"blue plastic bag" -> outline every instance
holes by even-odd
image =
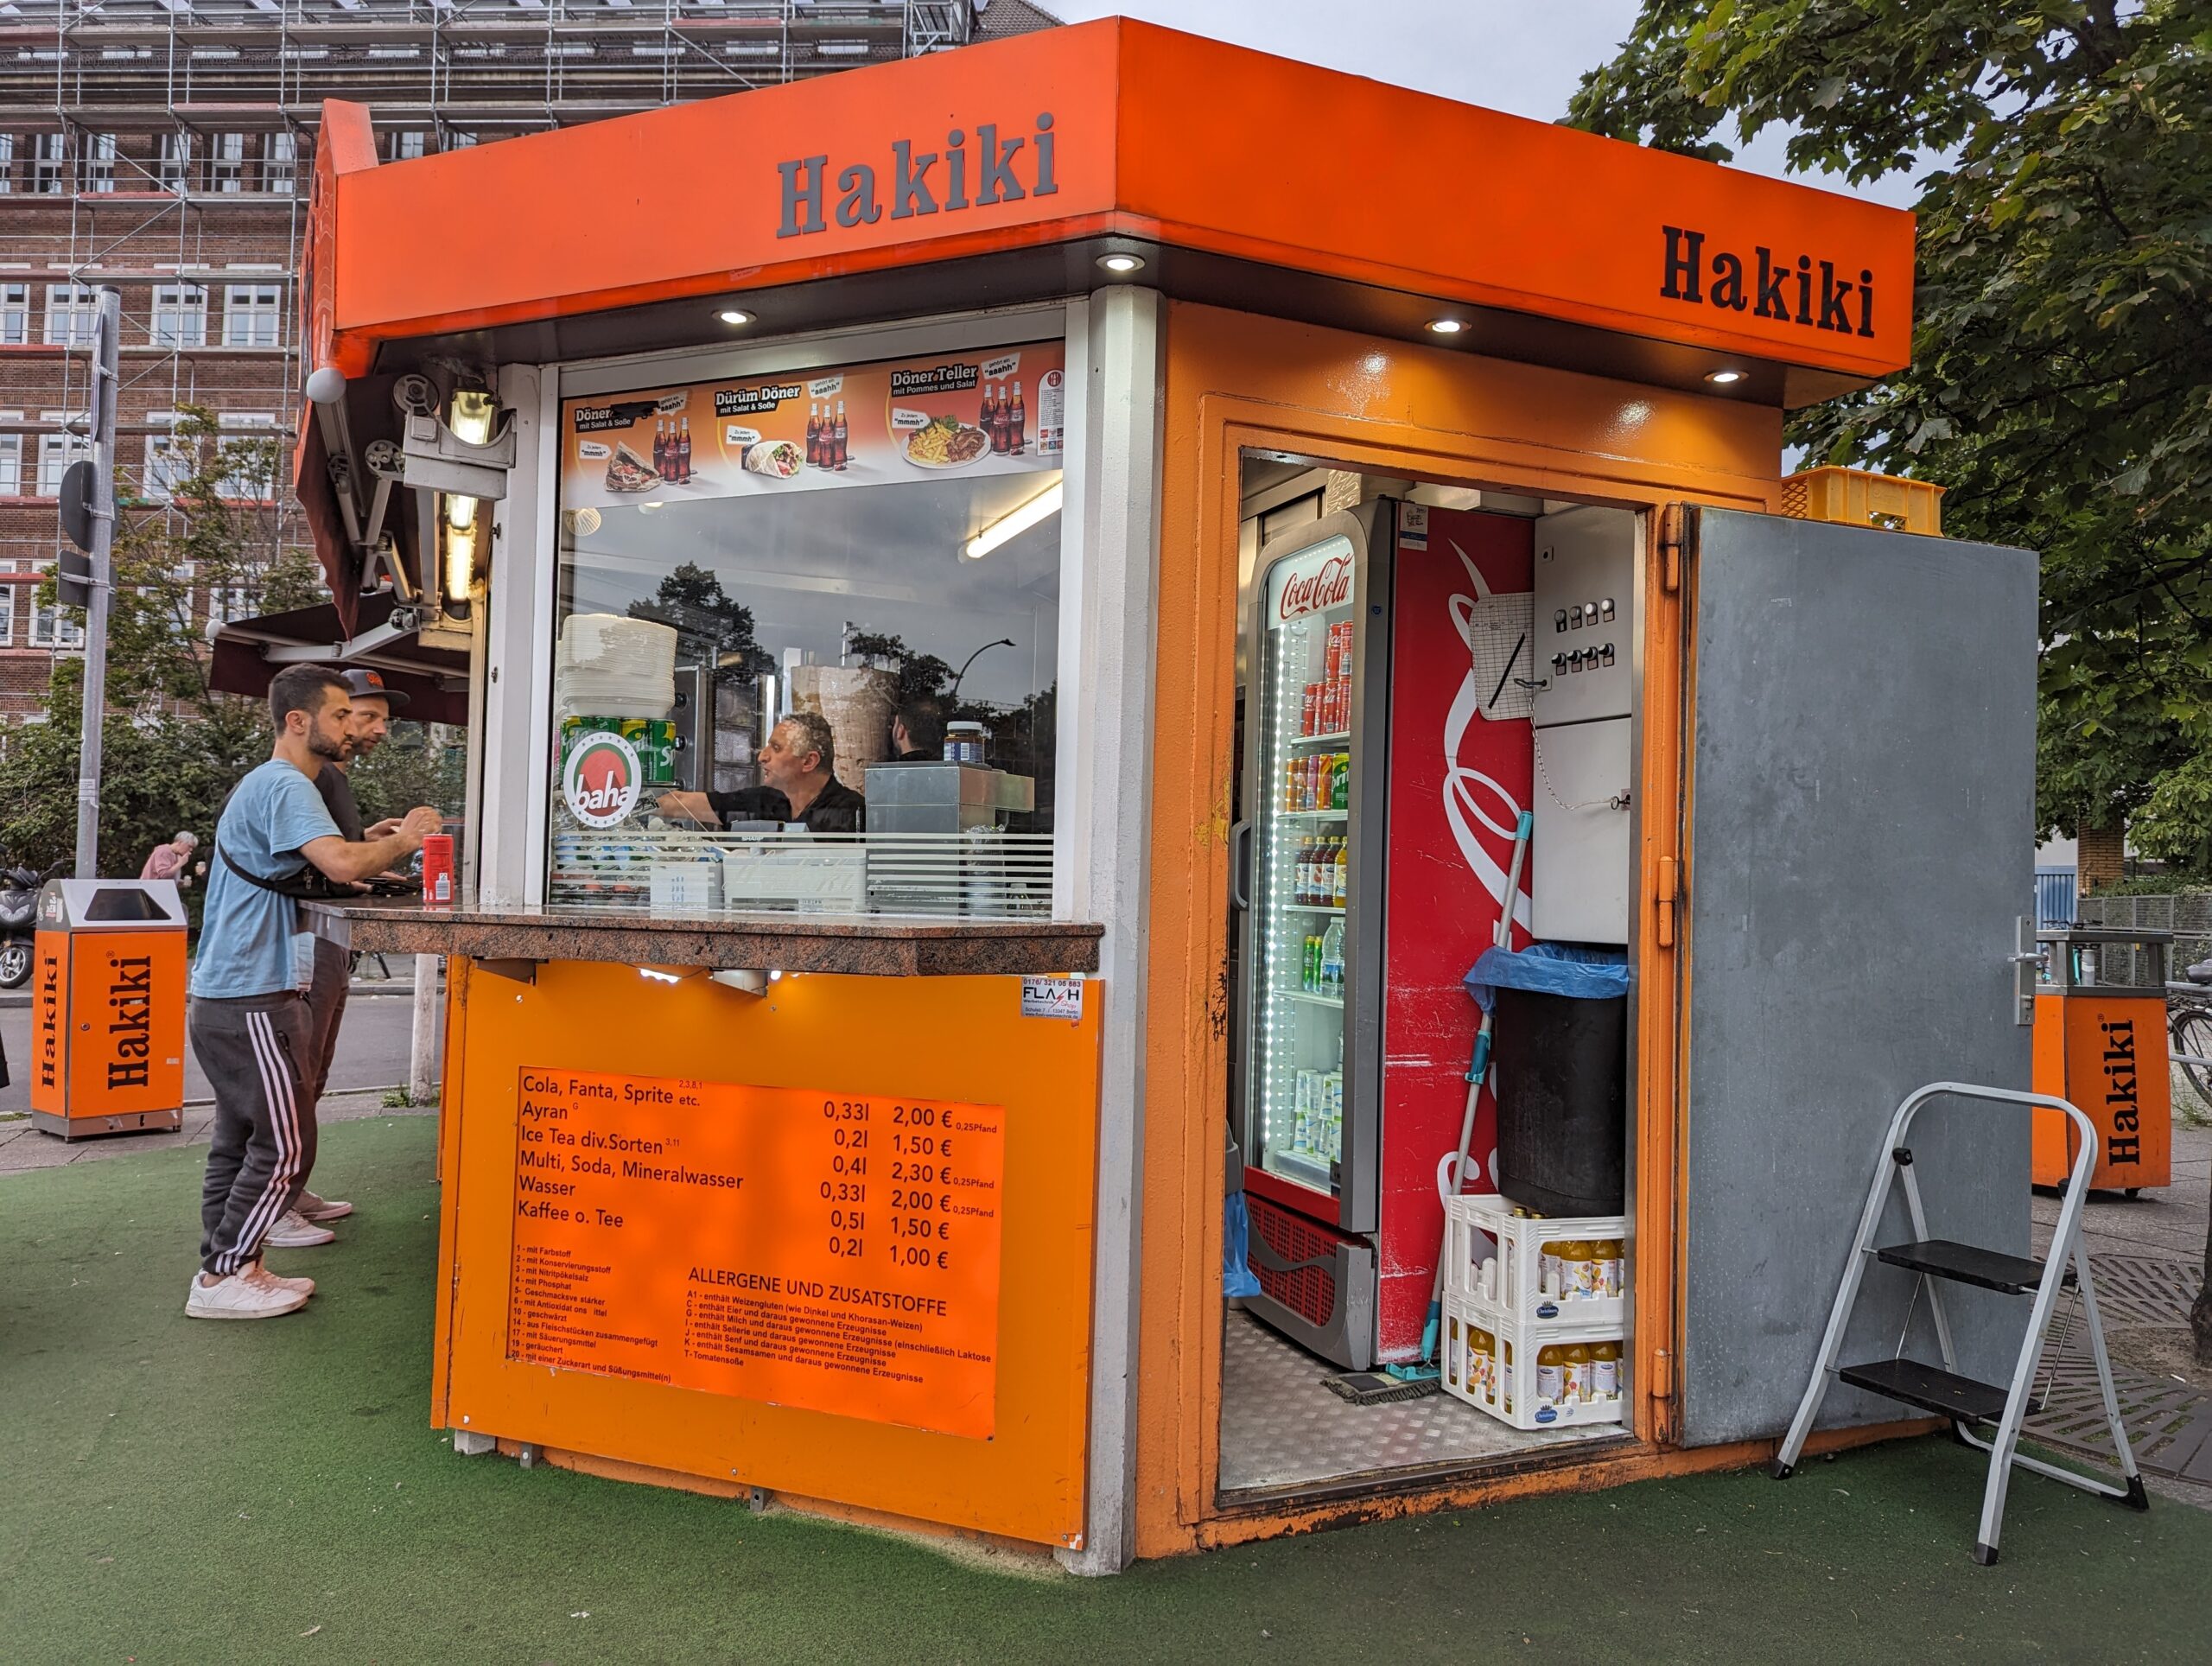
[[[1243,1298],[1261,1294],[1261,1286],[1249,1267],[1249,1212],[1243,1192],[1229,1192],[1224,1200],[1223,1275],[1224,1298]]]
[[[1495,989],[1506,988],[1580,999],[1607,999],[1626,995],[1629,984],[1625,951],[1540,942],[1517,952],[1494,947],[1484,952],[1463,982],[1483,1011],[1490,1011]]]

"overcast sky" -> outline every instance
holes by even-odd
[[[1610,57],[1638,13],[1637,0],[1039,0],[1046,9],[1071,22],[1119,13],[1467,102],[1550,122],[1561,116],[1582,73]],[[1738,165],[1775,175],[1783,174],[1783,133],[1771,128],[1738,157]],[[1877,200],[1909,207],[1914,195],[1909,181],[1899,177],[1862,193]],[[1859,194],[1839,179],[1807,181]]]

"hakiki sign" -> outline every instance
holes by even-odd
[[[965,211],[1057,194],[1053,116],[1048,111],[1035,116],[1033,131],[1004,137],[997,123],[978,124],[971,138],[964,128],[948,130],[943,151],[919,151],[912,139],[894,140],[880,182],[878,163],[855,161],[838,168],[831,188],[831,158],[825,154],[779,162],[780,214],[776,237],[783,238],[826,232],[831,217],[841,228],[874,224],[886,216],[894,220]]]
[[[1770,247],[1756,245],[1750,258],[1725,248],[1707,254],[1705,232],[1663,226],[1665,242],[1662,298],[1693,305],[1704,305],[1840,334],[1874,337],[1874,274],[1862,266],[1854,281],[1839,277],[1835,261],[1821,258],[1816,264],[1810,255],[1777,258]]]

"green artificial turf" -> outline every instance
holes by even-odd
[[[1699,1478],[1329,1533],[1146,1566],[1111,1580],[1011,1576],[899,1538],[491,1457],[460,1459],[426,1423],[435,1205],[429,1119],[404,1116],[326,1129],[318,1186],[361,1205],[335,1248],[271,1257],[281,1271],[312,1270],[322,1290],[304,1315],[253,1325],[187,1321],[200,1159],[193,1151],[149,1153],[0,1179],[0,1660],[7,1663],[1084,1661],[1510,1661],[2175,1660],[2212,1656],[2212,1517],[2170,1503],[2134,1516],[2024,1474],[2015,1481],[1999,1567],[1969,1561],[1981,1472],[1968,1453],[1932,1440],[1815,1463],[1785,1486],[1753,1474]]]

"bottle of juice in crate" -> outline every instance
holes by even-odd
[[[1502,1345],[1502,1363],[1500,1368],[1503,1409],[1510,1415],[1513,1409],[1514,1375],[1514,1358],[1511,1341],[1504,1341]]]
[[[1619,1394],[1619,1370],[1620,1345],[1613,1340],[1591,1345],[1591,1399],[1608,1401],[1617,1399]]]
[[[1457,1316],[1447,1316],[1446,1335],[1443,1355],[1445,1383],[1447,1387],[1459,1386],[1461,1381],[1460,1321]]]
[[[1466,1370],[1466,1386],[1469,1392],[1486,1399],[1495,1398],[1497,1366],[1497,1345],[1495,1338],[1487,1331],[1471,1327],[1468,1339],[1469,1357]]]
[[[1558,1293],[1562,1298],[1573,1300],[1586,1299],[1593,1294],[1594,1265],[1591,1245],[1586,1240],[1568,1240],[1558,1246]]]
[[[1598,1287],[1592,1294],[1605,1299],[1618,1299],[1624,1294],[1624,1245],[1619,1239],[1599,1241],[1592,1245]]]
[[[1557,1344],[1541,1348],[1537,1357],[1535,1395],[1538,1404],[1559,1405],[1562,1401],[1564,1388],[1565,1349]]]
[[[1592,1365],[1592,1351],[1587,1344],[1571,1344],[1564,1350],[1563,1396],[1566,1403],[1578,1404],[1591,1400],[1591,1383]]]
[[[1539,1255],[1538,1290],[1540,1294],[1556,1297],[1564,1294],[1561,1285],[1561,1265],[1563,1244],[1558,1241],[1541,1244]]]

